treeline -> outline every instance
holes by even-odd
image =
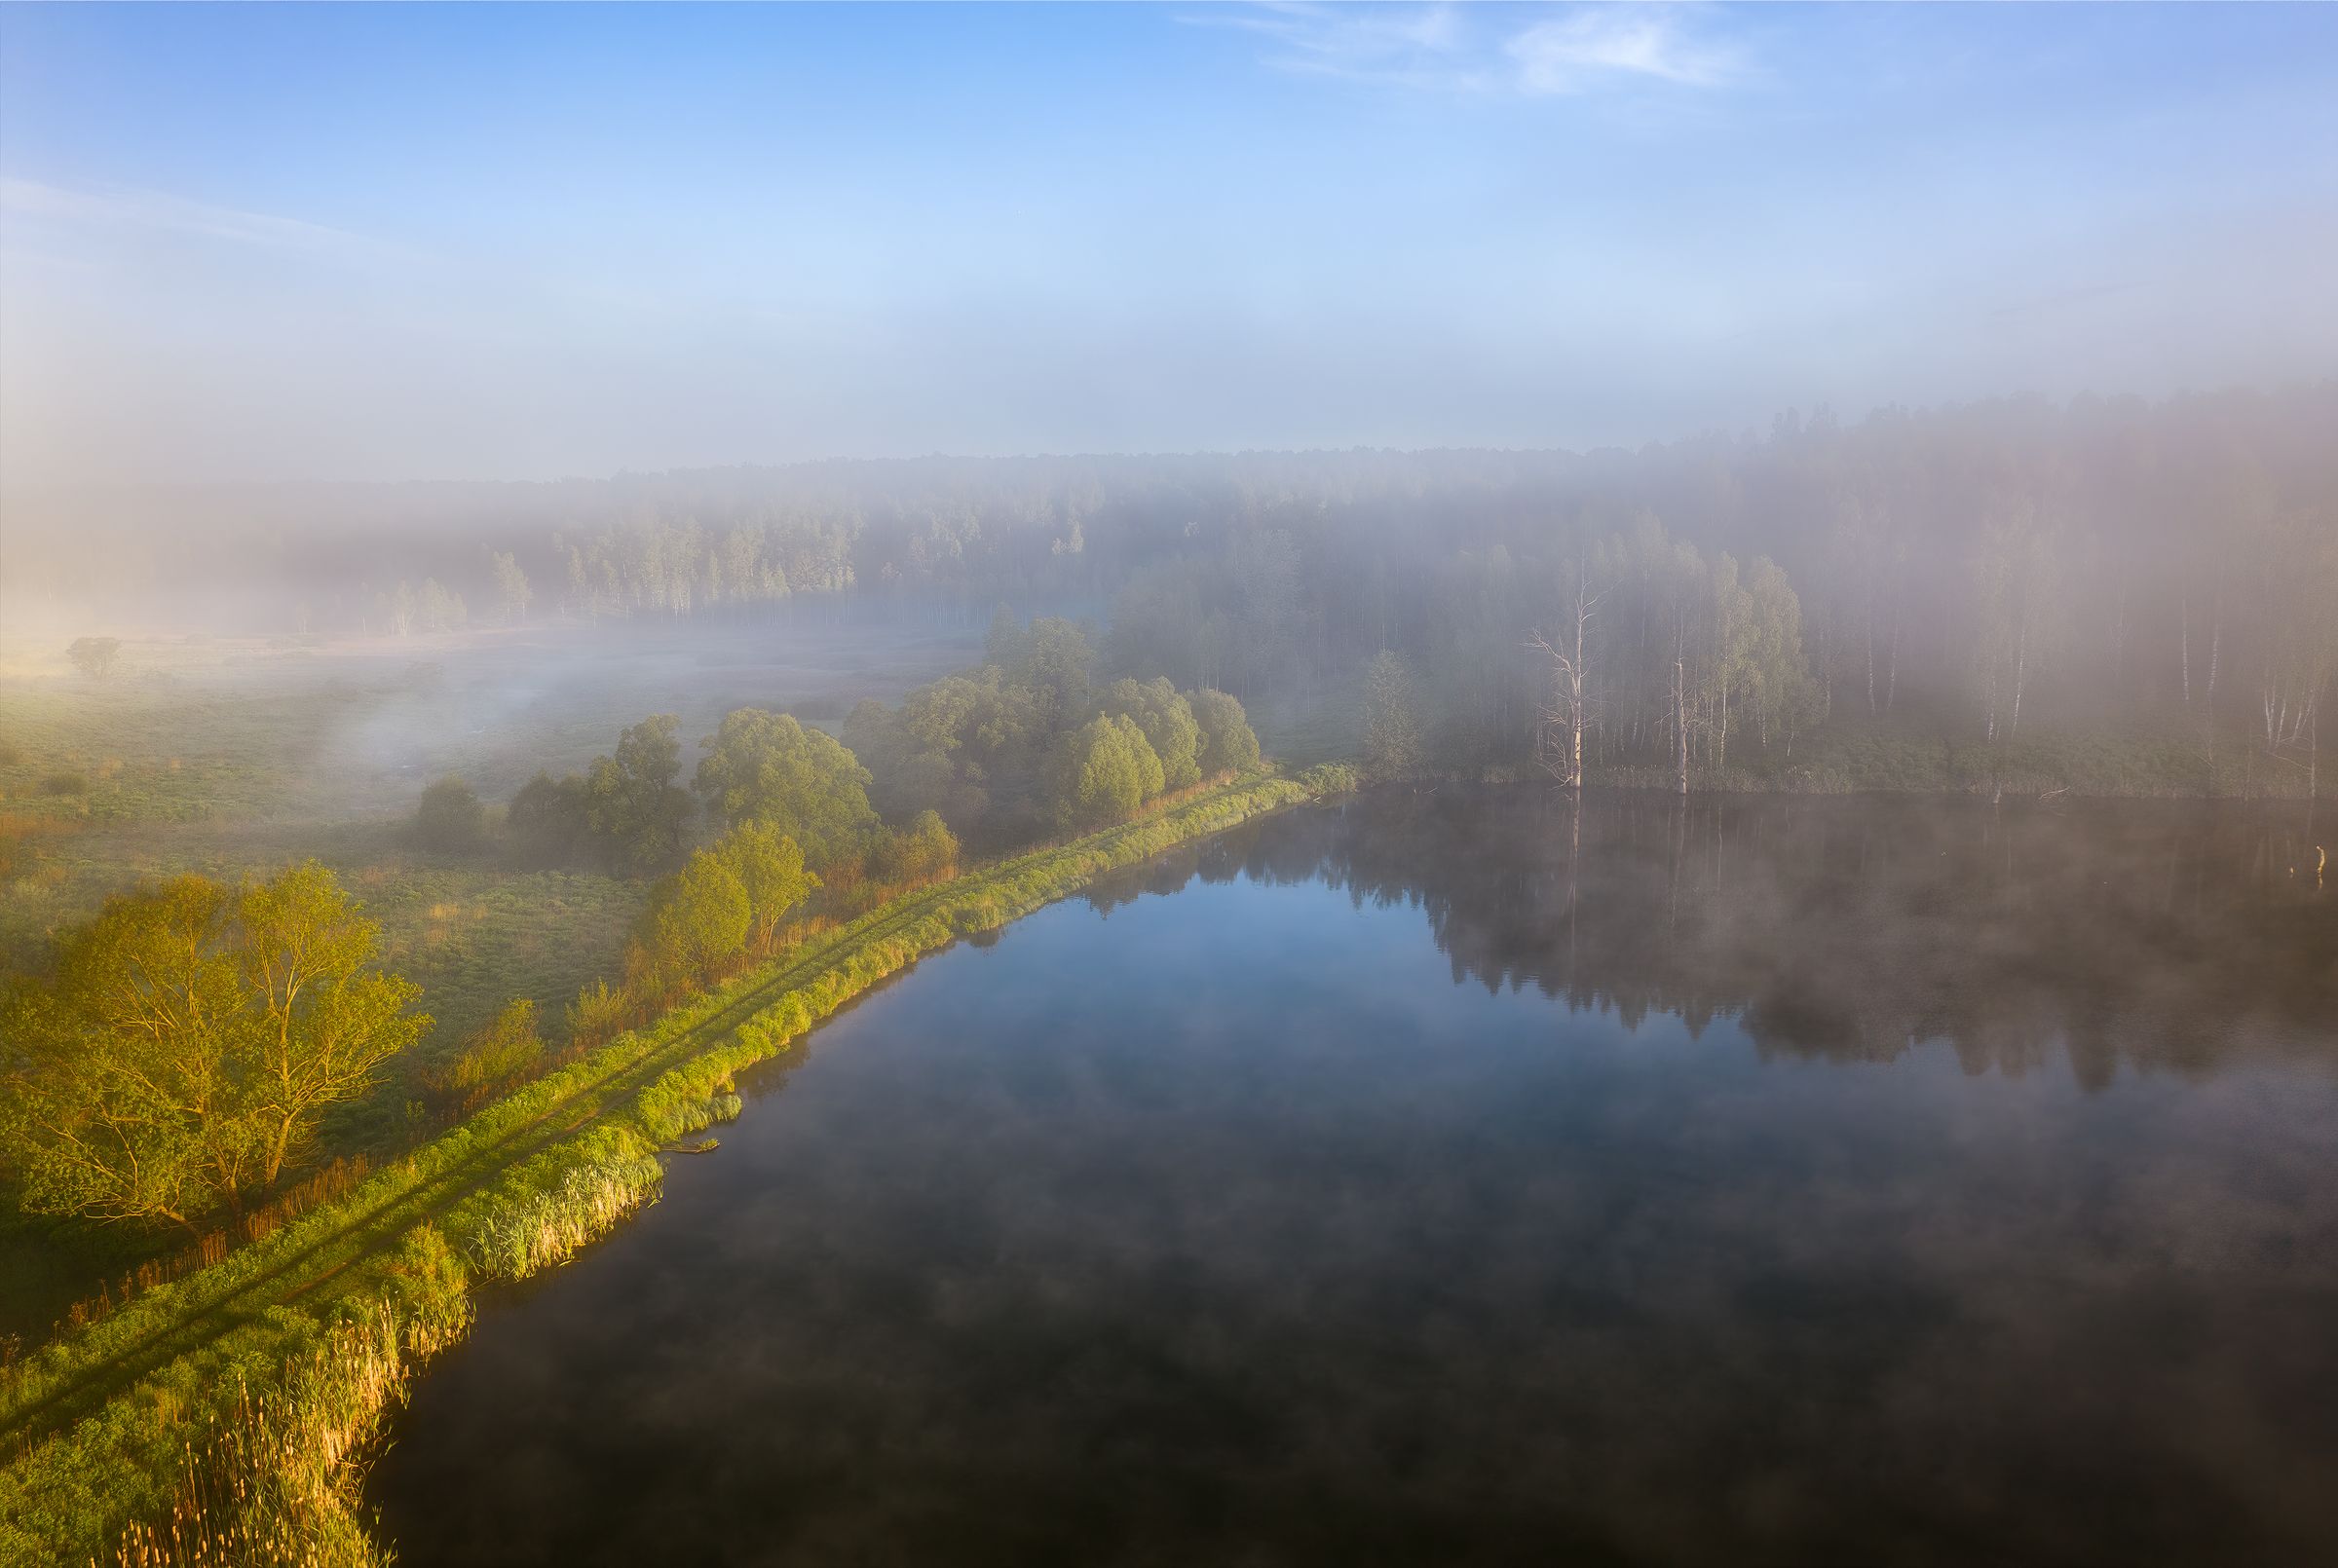
[[[1517,622],[1495,618],[1486,647],[1432,653],[1433,685],[1419,680],[1409,657],[1385,648],[1367,664],[1363,691],[1365,762],[1382,775],[1400,776],[1426,768],[1475,768],[1516,759],[1503,741],[1527,742],[1540,767],[1565,782],[1580,785],[1595,762],[1669,756],[1677,788],[1685,790],[1693,767],[1722,770],[1733,734],[1791,753],[1795,735],[1826,718],[1827,699],[1804,647],[1800,601],[1783,570],[1765,557],[1744,569],[1726,552],[1711,556],[1645,518],[1633,531],[1583,543],[1547,595],[1524,582],[1500,590]],[[1506,630],[1516,647],[1493,642]]]
[[[627,950],[623,981],[589,987],[567,1014],[571,1041],[599,1039],[783,945],[793,923],[849,917],[893,893],[953,875],[965,840],[993,853],[1122,821],[1155,800],[1258,765],[1260,745],[1239,701],[1218,691],[1179,691],[1163,679],[1103,681],[1089,632],[1060,617],[1022,622],[1003,611],[993,621],[982,666],[912,691],[895,709],[868,700],[851,711],[840,739],[786,713],[737,708],[704,738],[687,785],[677,718],[659,714],[630,727],[580,774],[533,776],[496,816],[461,778],[442,779],[424,790],[410,828],[420,847],[466,856],[494,851],[534,867],[592,866],[619,876],[657,879]]]
[[[674,869],[700,833],[763,823],[791,840],[814,873],[848,885],[867,876],[891,883],[930,874],[953,859],[962,837],[992,850],[1119,821],[1155,798],[1257,765],[1260,745],[1241,703],[1222,691],[1179,691],[1164,679],[1106,678],[1089,630],[1058,616],[1022,622],[1003,611],[994,618],[982,665],[913,690],[895,708],[867,699],[845,719],[842,740],[786,713],[734,709],[706,738],[687,787],[677,718],[658,714],[623,730],[612,752],[565,778],[540,772],[517,792],[503,811],[499,833],[509,854],[536,866],[592,865],[621,876],[653,876]],[[489,809],[460,778],[426,788],[411,827],[421,845],[453,852],[476,851],[491,841]]]
[[[1788,415],[1761,436],[1709,436],[1628,451],[1374,453],[886,462],[633,476],[592,485],[363,488],[186,499],[227,519],[244,583],[273,571],[320,627],[446,626],[475,604],[479,618],[730,616],[846,594],[914,608],[1104,607],[1101,666],[1271,704],[1354,691],[1365,663],[1384,651],[1406,657],[1421,684],[1437,758],[1460,769],[1530,765],[1545,736],[1553,672],[1531,638],[1563,634],[1569,592],[1620,539],[1644,576],[1659,538],[1753,593],[1792,590],[1811,694],[1768,690],[1751,717],[1755,747],[1790,720],[1887,729],[1911,725],[1985,744],[2044,728],[2131,723],[2293,757],[2318,746],[2317,720],[2338,652],[2338,383],[2272,392],[1882,410],[1855,424]],[[1601,711],[1594,748],[1636,735],[1640,762],[1661,766],[1685,732],[1700,764],[1723,765],[1738,740],[1736,676],[1708,668],[1712,714],[1696,714],[1688,670],[1669,728],[1649,716],[1671,696],[1661,680],[1627,682],[1633,719]],[[148,536],[95,524],[18,551],[27,575],[153,579],[160,593],[193,592],[207,569]],[[1601,607],[1608,638],[1627,608],[1621,590]],[[333,507],[348,514],[337,529],[303,525]],[[219,527],[191,528],[216,555]]]
[[[1221,691],[1179,691],[1166,678],[1099,680],[1099,656],[1086,628],[1054,616],[1023,625],[1003,610],[994,616],[980,668],[913,690],[895,709],[864,700],[845,720],[844,739],[876,769],[879,805],[891,820],[932,810],[959,832],[988,842],[1013,842],[1052,831],[1086,830],[1124,818],[1149,800],[1258,764],[1260,745],[1240,702]]]

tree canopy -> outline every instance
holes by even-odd
[[[635,965],[658,985],[673,985],[700,978],[743,950],[756,912],[740,879],[714,850],[699,849],[679,872],[658,883],[640,920],[635,943]]]
[[[634,876],[654,871],[673,861],[684,842],[692,808],[690,795],[675,782],[681,768],[676,715],[652,715],[622,732],[613,755],[595,759],[584,777],[583,792],[585,828],[612,868]]]
[[[75,640],[66,650],[67,658],[85,675],[94,678],[102,678],[112,673],[117,664],[122,644],[119,638],[84,636]]]
[[[859,852],[865,836],[878,820],[866,795],[871,776],[848,748],[826,732],[802,726],[792,715],[739,708],[725,716],[716,733],[705,741],[706,754],[697,769],[695,785],[724,824],[768,823],[794,840],[814,867],[830,866]]]
[[[803,855],[795,840],[769,822],[751,821],[738,825],[714,846],[715,857],[735,876],[747,899],[750,914],[749,940],[760,951],[768,949],[779,921],[821,885],[820,877],[806,868]]]
[[[421,795],[411,826],[414,841],[427,848],[450,852],[466,852],[477,849],[486,838],[485,808],[472,789],[461,777],[450,775],[428,786]]]
[[[324,868],[309,862],[239,891],[194,875],[111,900],[96,919],[60,940],[54,984],[20,983],[8,995],[5,1036],[18,1047],[0,1117],[0,1136],[33,1212],[190,1224],[222,1202],[235,1205],[275,1179],[307,1151],[323,1110],[368,1093],[382,1063],[414,1043],[431,1021],[412,1010],[420,988],[373,965],[379,933]]]
[[[1163,788],[1161,764],[1136,722],[1125,717],[1100,715],[1066,734],[1056,753],[1053,811],[1058,825],[1067,829],[1092,829],[1124,819]]]
[[[1259,742],[1239,700],[1223,691],[1205,688],[1187,694],[1197,727],[1197,765],[1202,777],[1212,777],[1256,766],[1262,755]]]
[[[1101,704],[1104,713],[1132,719],[1144,733],[1159,761],[1166,790],[1182,789],[1198,781],[1201,775],[1198,760],[1200,734],[1195,713],[1186,697],[1178,693],[1166,679],[1158,677],[1146,682],[1124,677],[1107,689]]]

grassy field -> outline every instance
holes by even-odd
[[[354,1458],[414,1361],[462,1335],[477,1287],[551,1266],[657,1193],[660,1146],[736,1111],[733,1075],[775,1054],[853,996],[957,938],[993,929],[1114,869],[1308,796],[1306,784],[1252,775],[1079,840],[1039,849],[894,900],[497,1102],[329,1204],[200,1274],[151,1290],[99,1322],[17,1362],[0,1381],[0,1563],[73,1562],[128,1550],[131,1561],[201,1542],[229,1561],[261,1539],[292,1549],[284,1561],[376,1561],[355,1510]]]
[[[778,622],[734,627],[548,626],[450,637],[331,645],[194,638],[130,641],[121,673],[98,681],[72,674],[57,648],[0,650],[0,968],[37,968],[56,930],[89,918],[113,892],[185,871],[232,881],[312,857],[330,867],[383,926],[383,961],[420,983],[436,1027],[368,1101],[337,1112],[326,1132],[333,1153],[382,1155],[407,1146],[421,1076],[511,998],[532,997],[557,1045],[565,1003],[592,978],[615,975],[645,887],[634,880],[418,852],[402,828],[425,782],[459,771],[493,802],[541,769],[578,769],[649,712],[678,712],[691,744],[734,705],[780,706],[832,726],[862,695],[889,698],[975,656],[974,628]],[[0,1203],[0,1344],[37,1340],[77,1300],[181,1239],[86,1222],[29,1219]]]

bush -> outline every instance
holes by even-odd
[[[424,848],[452,853],[474,852],[485,840],[485,808],[475,794],[460,776],[450,775],[427,787],[422,794],[410,829],[415,842]]]
[[[534,865],[564,865],[574,862],[582,851],[588,829],[587,803],[584,779],[573,775],[557,780],[542,770],[517,792],[507,809],[505,831],[521,858]]]
[[[878,880],[890,884],[923,883],[948,877],[955,871],[961,844],[934,809],[921,811],[906,829],[882,835],[870,854],[870,872]]]
[[[458,1103],[471,1103],[487,1094],[511,1086],[531,1074],[541,1064],[546,1050],[538,1029],[537,1009],[534,1000],[523,998],[509,1001],[488,1027],[472,1035],[451,1061],[426,1076],[426,1083],[444,1098]]]
[[[605,980],[597,980],[583,989],[566,1011],[565,1019],[572,1043],[591,1044],[607,1038],[621,1030],[633,1012],[635,1000],[630,991],[622,986],[613,987]]]
[[[1298,776],[1297,783],[1311,796],[1317,798],[1353,792],[1359,786],[1359,773],[1354,765],[1344,763],[1324,763],[1309,768]]]
[[[53,796],[87,796],[92,789],[91,779],[85,770],[67,769],[50,773],[43,778],[40,785],[42,793]]]

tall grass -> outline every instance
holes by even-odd
[[[735,1073],[776,1054],[854,996],[961,936],[994,928],[1119,868],[1310,795],[1299,782],[1255,774],[1094,836],[1047,847],[900,898],[589,1053],[496,1103],[331,1202],[190,1278],[162,1284],[108,1318],[37,1352],[0,1375],[0,1430],[17,1448],[0,1471],[0,1562],[361,1564],[376,1561],[356,1511],[355,1460],[415,1363],[466,1331],[477,1284],[526,1276],[557,1264],[659,1194],[659,1146],[736,1113]],[[124,1384],[67,1429],[46,1434],[52,1403],[119,1374]]]

